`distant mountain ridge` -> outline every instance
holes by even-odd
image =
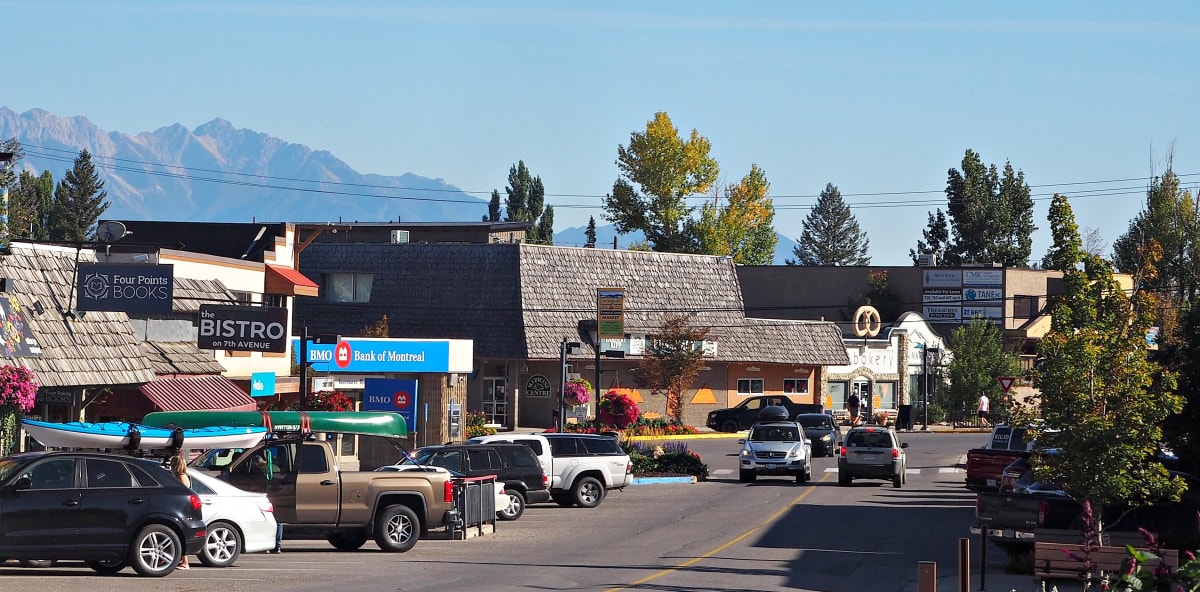
[[[407,173],[398,177],[359,173],[330,153],[236,126],[219,117],[190,130],[178,123],[135,135],[104,131],[83,116],[59,117],[39,108],[19,113],[0,106],[0,139],[18,138],[27,152],[20,166],[37,174],[49,169],[57,183],[83,148],[90,151],[112,206],[102,215],[106,219],[229,222],[267,221],[272,222],[380,222],[394,220],[417,222],[478,222],[487,212],[487,200],[464,192],[442,180]],[[596,227],[598,248],[627,247],[643,238],[641,232],[618,236],[612,225]],[[563,229],[554,234],[555,245],[581,246],[586,242],[584,226]],[[780,233],[774,264],[791,257],[795,243]]]
[[[49,169],[58,182],[82,148],[90,151],[112,204],[103,217],[113,219],[231,222],[268,221],[322,222],[327,221],[477,221],[487,213],[487,202],[442,181],[409,173],[399,176],[361,174],[328,152],[315,150],[251,130],[238,128],[218,117],[190,131],[178,123],[134,136],[102,130],[84,117],[62,118],[37,108],[20,114],[0,106],[0,138],[18,137],[27,152],[21,166],[37,173]]]

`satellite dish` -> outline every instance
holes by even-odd
[[[122,222],[116,221],[105,221],[98,224],[96,232],[96,236],[98,241],[106,243],[114,242],[129,234],[126,227]]]

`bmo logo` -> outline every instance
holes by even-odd
[[[308,352],[309,362],[329,362],[333,360],[334,352],[331,350],[309,349]]]
[[[411,402],[411,398],[408,392],[404,391],[396,391],[393,396],[393,403],[396,409],[401,410],[407,409]]]
[[[345,341],[340,341],[337,345],[333,353],[333,360],[336,366],[343,369],[347,368],[350,364],[353,358],[353,350],[350,344]]]

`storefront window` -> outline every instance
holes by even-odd
[[[809,391],[808,379],[787,378],[783,380],[783,394],[807,394]]]
[[[878,409],[898,409],[898,403],[896,399],[897,386],[895,382],[876,382],[874,385],[874,400],[878,400]]]
[[[831,409],[844,409],[847,397],[848,383],[844,381],[828,382],[827,389],[831,401]]]
[[[738,379],[737,384],[737,391],[739,395],[761,395],[764,391],[764,384],[763,379]]]

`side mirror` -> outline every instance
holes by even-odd
[[[746,440],[744,439],[738,439],[738,444],[745,444]]]
[[[13,490],[16,491],[28,490],[32,488],[31,478],[27,477],[22,477],[17,479],[13,486]]]

